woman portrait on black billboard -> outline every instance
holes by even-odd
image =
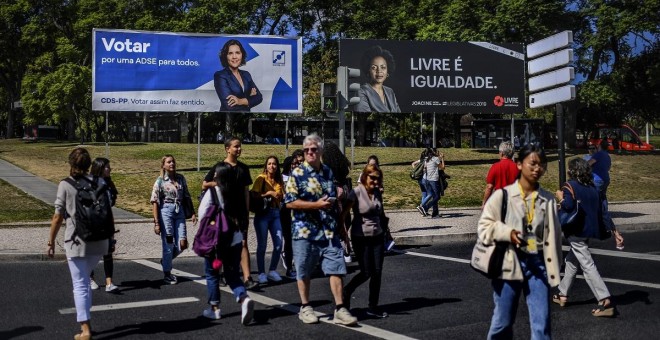
[[[368,82],[362,85],[359,92],[360,98],[360,102],[355,109],[356,112],[401,112],[400,108],[397,102],[394,92],[391,88],[384,85],[385,80],[395,71],[395,63],[393,55],[387,50],[375,45],[365,51],[362,57],[360,65],[361,71],[367,78]]]

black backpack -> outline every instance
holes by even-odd
[[[69,178],[63,180],[71,184],[77,191],[75,202],[76,207],[75,220],[75,230],[71,238],[65,242],[75,242],[76,236],[86,242],[91,241],[97,241],[111,238],[115,231],[114,225],[114,221],[111,208],[112,204],[110,197],[108,193],[109,188],[106,184],[99,185],[97,176],[93,177],[93,182],[86,177],[82,176],[75,179]]]

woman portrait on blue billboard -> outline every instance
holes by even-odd
[[[368,83],[361,85],[359,93],[360,97],[360,102],[355,109],[356,112],[401,112],[400,108],[397,102],[394,92],[391,88],[384,85],[385,80],[395,71],[395,63],[393,55],[388,51],[377,45],[366,50],[363,55],[360,63],[361,72],[367,77]]]
[[[233,111],[250,111],[251,108],[261,103],[263,99],[261,93],[255,84],[249,72],[238,69],[246,64],[246,52],[241,43],[235,39],[230,39],[223,46],[219,54],[221,64],[224,68],[214,74],[214,86],[221,103],[220,112]]]

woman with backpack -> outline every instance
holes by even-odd
[[[563,307],[567,304],[570,290],[578,271],[578,267],[581,269],[588,285],[598,302],[597,306],[590,312],[597,317],[606,316],[610,317],[615,315],[615,309],[611,301],[611,296],[593,261],[589,247],[590,239],[600,237],[601,201],[598,190],[593,183],[591,167],[583,158],[573,158],[568,163],[568,172],[570,179],[556,195],[560,202],[561,210],[573,211],[579,203],[579,220],[576,226],[578,230],[564,230],[564,235],[570,245],[570,250],[565,259],[565,274],[558,287],[557,293],[553,295],[552,300]]]
[[[154,233],[161,236],[162,244],[162,256],[161,263],[164,274],[164,282],[167,284],[177,284],[177,277],[171,274],[172,266],[172,261],[183,251],[188,248],[185,214],[182,203],[185,197],[190,198],[188,187],[184,176],[176,172],[176,163],[175,158],[171,155],[164,155],[161,160],[161,168],[160,175],[155,182],[152,191],[150,200],[154,219]],[[196,214],[192,211],[192,219],[194,225],[197,221]]]
[[[208,301],[209,307],[203,311],[203,317],[216,320],[221,318],[219,285],[221,279],[220,270],[222,266],[226,282],[232,290],[235,300],[241,304],[241,323],[246,326],[252,321],[254,307],[254,303],[249,297],[242,277],[239,273],[242,249],[243,234],[239,228],[240,210],[237,205],[239,201],[235,199],[229,199],[236,190],[242,190],[237,182],[234,170],[229,163],[221,162],[216,165],[213,180],[218,185],[206,190],[199,207],[200,215],[208,213],[208,206],[212,203],[216,204],[224,215],[227,226],[217,226],[222,230],[227,230],[220,233],[216,247],[209,253],[204,256],[204,268],[207,285]],[[201,216],[202,219],[208,216]]]
[[[55,204],[55,212],[52,218],[47,246],[47,255],[52,258],[55,252],[55,239],[66,216],[65,243],[65,249],[72,280],[77,319],[81,327],[81,333],[75,334],[74,339],[79,340],[91,339],[91,324],[90,326],[92,298],[90,283],[90,273],[103,256],[107,254],[109,246],[109,239],[114,231],[113,226],[101,235],[86,235],[88,242],[84,240],[82,235],[84,230],[80,230],[83,225],[76,214],[80,204],[77,199],[81,185],[99,188],[106,185],[103,179],[89,175],[88,170],[91,164],[91,156],[85,148],[76,148],[69,154],[70,176],[59,183]],[[99,195],[105,195],[107,191],[99,190]],[[112,209],[109,205],[101,205],[106,209]],[[113,218],[110,210],[108,218]],[[109,198],[104,202],[109,203]],[[98,202],[103,202],[100,198]],[[90,239],[99,239],[94,241]]]

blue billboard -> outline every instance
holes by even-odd
[[[302,43],[300,38],[278,37],[274,36],[222,35],[101,29],[93,29],[93,88],[92,109],[96,111],[148,111],[171,112],[247,112],[302,113]]]

